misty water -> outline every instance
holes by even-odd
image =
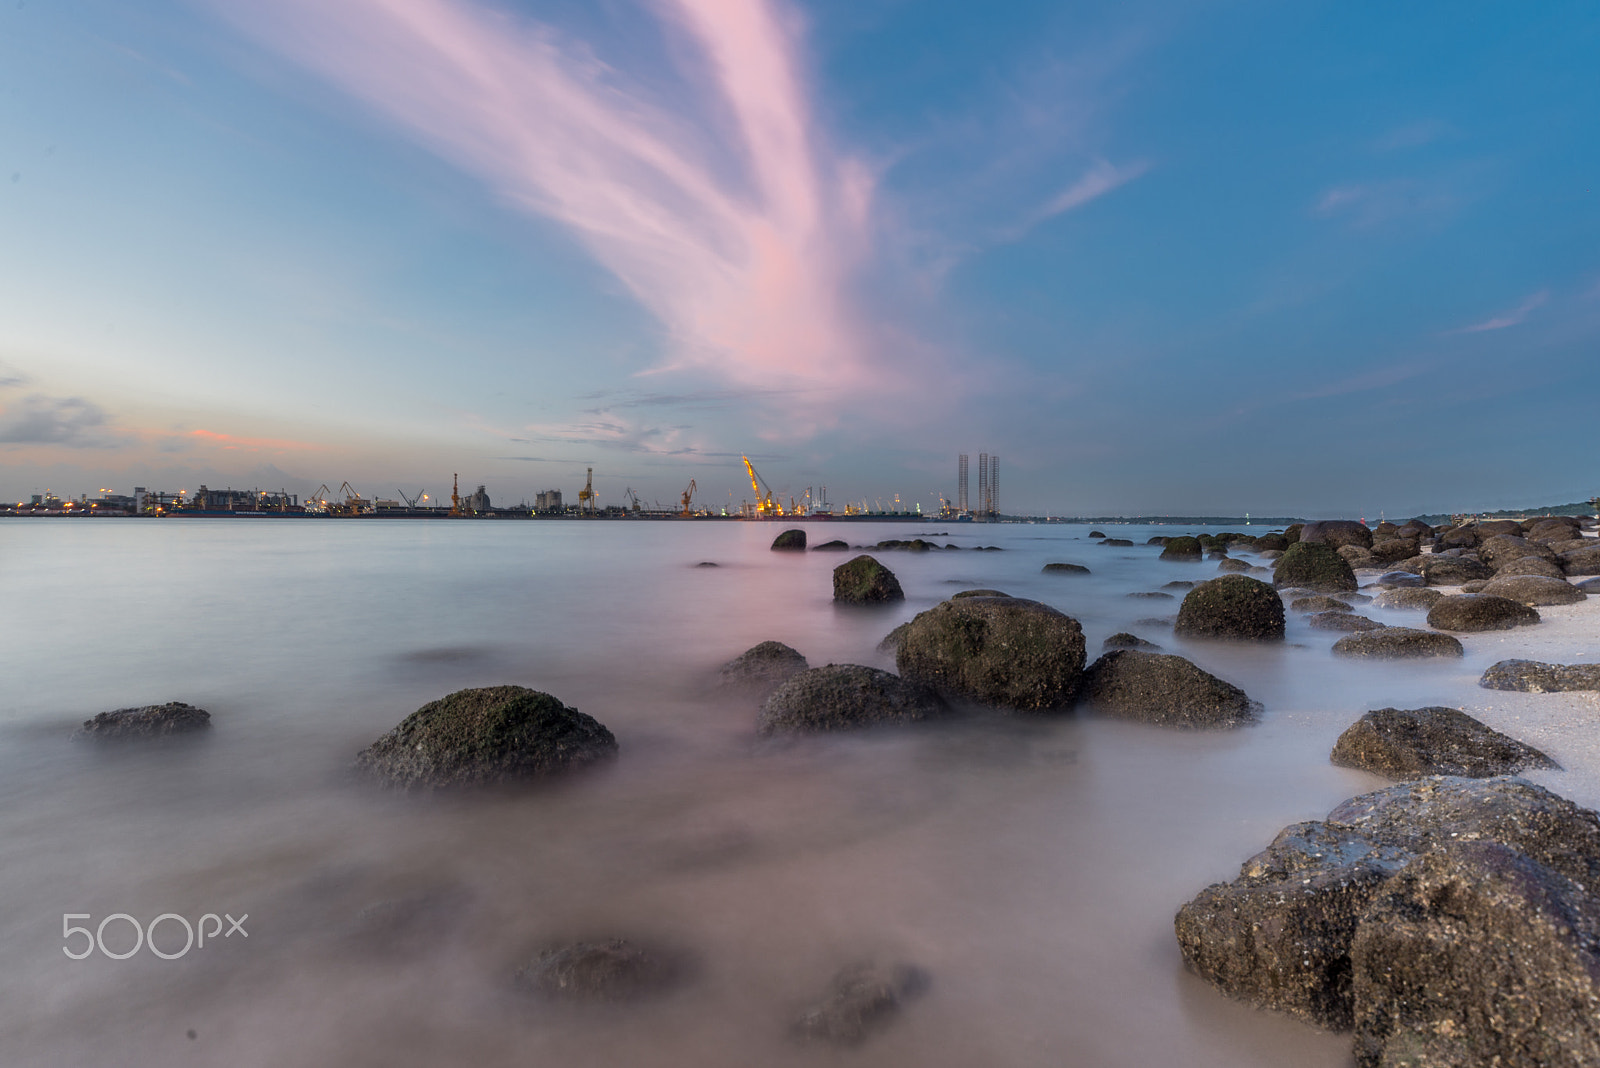
[[[939,533],[936,541],[1005,552],[880,553],[907,590],[904,605],[869,610],[834,607],[829,576],[840,554],[769,552],[773,524],[630,522],[258,521],[13,521],[0,529],[6,699],[0,709],[0,1045],[7,1065],[1028,1065],[1347,1065],[1348,1040],[1226,999],[1183,969],[1171,928],[1175,909],[1208,883],[1228,878],[1280,828],[1381,783],[1327,762],[1332,740],[1366,708],[1457,702],[1486,664],[1467,660],[1391,665],[1333,660],[1331,634],[1291,617],[1288,642],[1264,646],[1183,641],[1145,618],[1173,615],[1179,602],[1126,596],[1216,574],[1216,563],[1161,562],[1145,538],[1181,528],[1108,527],[1135,547],[1102,547],[1077,526],[811,523],[809,536],[861,543]],[[764,638],[791,643],[812,661],[894,666],[876,645],[892,627],[963,588],[981,586],[1043,600],[1082,621],[1092,659],[1108,634],[1131,629],[1240,686],[1266,707],[1261,725],[1231,732],[1185,732],[1089,718],[982,718],[943,726],[776,744],[756,738],[754,704],[713,691],[716,666]],[[459,688],[507,682],[545,689],[609,726],[621,755],[608,769],[529,792],[443,797],[397,796],[350,778],[352,756],[418,706]],[[666,997],[623,1007],[579,1009],[530,999],[510,980],[543,946],[613,935],[684,950],[694,962],[688,983]],[[785,1029],[842,965],[865,959],[920,965],[932,982],[889,1028],[846,1053],[793,1044]],[[123,960],[66,958],[62,915],[134,916],[248,915],[245,930],[167,961],[144,949]],[[174,700],[209,709],[214,728],[202,739],[111,747],[68,740],[73,726],[99,711]],[[133,946],[132,928],[118,920],[103,930],[112,953]],[[1091,576],[1040,574],[1050,561],[1085,563]],[[169,920],[155,941],[175,954],[184,932]]]

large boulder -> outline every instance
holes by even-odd
[[[1354,658],[1375,659],[1408,659],[1464,656],[1464,649],[1459,641],[1451,635],[1403,627],[1386,627],[1375,631],[1350,634],[1338,640],[1331,649],[1335,655]]]
[[[1481,589],[1482,594],[1503,597],[1530,606],[1547,606],[1572,604],[1588,599],[1586,594],[1563,579],[1537,575],[1508,575],[1502,572]]]
[[[808,668],[809,664],[803,654],[783,643],[769,640],[760,643],[722,666],[718,673],[719,686],[765,697],[795,674]]]
[[[1499,520],[1483,520],[1477,523],[1476,527],[1481,539],[1486,539],[1501,535],[1521,535],[1524,529],[1522,523],[1516,520],[1501,519]]]
[[[1341,545],[1336,550],[1340,556],[1349,564],[1352,569],[1375,569],[1380,567],[1381,563],[1371,551],[1358,545]]]
[[[1273,582],[1276,587],[1299,587],[1318,592],[1352,591],[1358,588],[1358,583],[1350,566],[1335,549],[1325,544],[1295,542],[1276,563]]]
[[[1374,602],[1375,607],[1382,608],[1413,610],[1427,610],[1446,595],[1435,589],[1399,587],[1386,589],[1378,594]]]
[[[1537,693],[1600,690],[1600,664],[1561,665],[1521,659],[1510,659],[1497,662],[1485,671],[1478,685],[1490,689]]]
[[[1373,928],[1379,933],[1396,920],[1393,911],[1373,908],[1395,879],[1428,856],[1453,854],[1472,843],[1492,841],[1586,886],[1600,875],[1600,823],[1593,814],[1533,784],[1514,778],[1427,777],[1353,798],[1336,807],[1325,820],[1287,826],[1265,851],[1246,861],[1234,882],[1210,886],[1178,911],[1174,927],[1187,965],[1229,995],[1291,1013],[1327,1028],[1348,1029],[1373,1006],[1359,979],[1352,983],[1356,945]],[[1498,942],[1499,929],[1463,925],[1440,944],[1472,945],[1502,958],[1517,953],[1520,942]],[[1520,1005],[1536,1010],[1561,987],[1539,983],[1534,970]],[[1394,957],[1363,953],[1361,958],[1375,968],[1407,966]],[[1483,1008],[1519,1003],[1496,999],[1492,988],[1481,991]],[[1488,1062],[1447,1060],[1411,1063],[1467,1066]],[[1445,1034],[1461,1016],[1433,1020]],[[1514,1060],[1503,1064],[1542,1063]]]
[[[1414,540],[1433,536],[1434,530],[1430,525],[1418,519],[1413,519],[1402,525],[1396,532],[1396,536],[1405,539]]]
[[[1161,725],[1191,728],[1230,728],[1256,721],[1262,706],[1248,698],[1244,691],[1208,673],[1180,656],[1125,649],[1104,653],[1085,674],[1080,700],[1103,715]]]
[[[944,602],[912,619],[896,655],[897,670],[906,678],[926,684],[949,696],[1015,710],[1036,712],[1069,708],[1087,657],[1082,629],[1076,620],[1042,603],[1020,598],[973,597]]]
[[[1542,752],[1492,729],[1457,709],[1439,706],[1414,709],[1385,708],[1368,712],[1338,737],[1331,754],[1332,763],[1399,779],[1413,779],[1428,775],[1454,775],[1478,778],[1516,773],[1529,768],[1553,768],[1558,766]]]
[[[1247,561],[1233,558],[1223,558],[1218,565],[1218,571],[1225,573],[1242,573],[1252,570],[1252,566]]]
[[[1555,557],[1547,558],[1536,555],[1526,555],[1520,557],[1509,559],[1496,568],[1496,578],[1507,576],[1530,575],[1559,579],[1565,579],[1565,574]]]
[[[1197,538],[1186,536],[1167,538],[1159,558],[1167,560],[1198,561],[1203,558],[1203,547]]]
[[[1487,539],[1480,545],[1477,551],[1480,559],[1497,570],[1514,560],[1526,557],[1536,557],[1555,562],[1556,554],[1546,546],[1532,543],[1521,537],[1510,535],[1498,535]]]
[[[793,528],[782,532],[775,538],[771,545],[771,549],[777,551],[802,551],[806,550],[807,540],[806,533],[803,529]]]
[[[1587,1068],[1600,1063],[1600,902],[1586,884],[1567,877],[1511,847],[1492,841],[1466,842],[1449,851],[1420,857],[1381,888],[1359,923],[1351,947],[1354,1054],[1358,1068],[1401,1066]]]
[[[1306,523],[1300,532],[1300,542],[1309,544],[1324,543],[1336,549],[1343,546],[1357,546],[1369,550],[1373,543],[1373,533],[1362,522],[1347,520],[1325,520]]]
[[[1289,542],[1282,534],[1268,534],[1257,537],[1253,545],[1254,549],[1263,553],[1273,551],[1282,552],[1288,548]]]
[[[1525,523],[1526,535],[1529,541],[1540,542],[1554,542],[1567,540],[1580,536],[1581,526],[1578,516],[1562,516],[1560,517],[1549,517]]]
[[[1433,554],[1424,558],[1423,574],[1427,584],[1432,586],[1456,585],[1475,580],[1486,580],[1493,577],[1493,569],[1480,561],[1464,557]]]
[[[359,754],[356,768],[389,786],[408,790],[497,785],[541,779],[608,761],[616,757],[618,745],[610,731],[590,716],[568,707],[551,695],[516,685],[461,690],[423,706]]]
[[[903,600],[904,593],[895,575],[870,555],[860,555],[833,569],[834,601],[838,603],[865,605],[886,603]]]
[[[1282,601],[1272,586],[1259,580],[1240,575],[1228,575],[1199,584],[1188,592],[1180,607],[1175,628],[1176,634],[1197,637],[1263,640],[1278,640],[1284,637],[1285,619]]]
[[[211,713],[183,702],[170,702],[165,704],[120,709],[101,713],[86,721],[73,734],[76,739],[102,741],[171,736],[209,730]]]
[[[1443,530],[1437,534],[1434,548],[1437,553],[1451,548],[1473,549],[1479,545],[1483,537],[1476,525],[1469,524]]]
[[[1461,632],[1477,632],[1508,629],[1540,622],[1539,613],[1530,607],[1508,598],[1486,594],[1463,594],[1443,598],[1430,609],[1427,618],[1428,624],[1438,630]]]
[[[1375,541],[1370,550],[1371,556],[1380,563],[1387,564],[1411,558],[1419,554],[1420,548],[1418,541],[1395,538]]]
[[[1565,574],[1569,576],[1579,576],[1600,575],[1600,542],[1595,545],[1572,549],[1559,554],[1558,560]]]
[[[831,664],[824,667],[807,669],[792,676],[765,700],[756,728],[761,735],[811,733],[846,730],[912,723],[936,718],[948,711],[943,701],[928,688],[885,671],[861,665]]]
[[[680,954],[654,949],[621,938],[602,941],[575,943],[545,951],[517,973],[514,981],[518,986],[549,999],[590,1003],[611,1003],[633,1001],[662,994],[675,985],[687,973],[686,963]]]

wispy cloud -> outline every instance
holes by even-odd
[[[1395,179],[1377,182],[1344,184],[1330,188],[1318,197],[1312,209],[1313,214],[1327,218],[1341,218],[1358,227],[1371,227],[1397,219],[1447,212],[1459,206],[1464,198],[1447,182],[1426,183],[1411,179]]]
[[[1051,218],[1077,209],[1140,177],[1149,169],[1149,164],[1143,161],[1119,166],[1098,158],[1086,172],[1039,207],[1021,225],[1006,233],[1007,240],[1018,240],[1039,224]]]
[[[1387,132],[1373,143],[1373,149],[1378,152],[1392,152],[1422,147],[1451,135],[1455,130],[1450,124],[1436,119],[1425,119],[1401,125]]]
[[[1331,382],[1287,397],[1287,401],[1302,401],[1335,397],[1387,388],[1421,375],[1431,369],[1433,364],[1429,362],[1413,362],[1406,364],[1397,364],[1378,368]]]
[[[188,432],[187,437],[199,443],[229,450],[260,451],[282,452],[287,451],[313,451],[320,447],[310,443],[290,440],[238,436],[204,429],[196,429]]]
[[[80,397],[51,397],[34,393],[0,410],[0,444],[50,444],[92,448],[110,447],[113,443],[107,432],[105,411],[97,405]]]
[[[690,83],[703,96],[692,123],[554,29],[464,0],[285,0],[271,5],[215,0],[236,22],[376,110],[446,160],[483,180],[512,206],[561,222],[663,324],[673,343],[671,366],[708,368],[737,384],[793,382],[848,388],[878,379],[882,368],[845,296],[851,273],[868,249],[875,177],[860,161],[834,151],[819,128],[805,84],[798,20],[776,0],[659,0],[647,8],[702,55],[710,76]]]
[[[1550,293],[1546,290],[1542,290],[1526,298],[1516,309],[1477,323],[1446,332],[1450,334],[1483,333],[1514,327],[1525,321],[1530,314],[1548,301]]]

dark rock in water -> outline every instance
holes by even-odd
[[[889,539],[878,542],[874,548],[883,551],[899,551],[922,552],[932,551],[940,549],[937,545],[924,539],[918,538],[910,540]]]
[[[1134,591],[1125,594],[1125,597],[1136,599],[1171,600],[1176,599],[1173,594],[1162,591]]]
[[[843,540],[833,539],[815,546],[811,551],[849,551],[849,544]]]
[[[1556,559],[1556,554],[1546,546],[1532,543],[1523,538],[1509,535],[1500,535],[1486,539],[1478,548],[1478,557],[1496,570],[1516,560],[1530,557],[1545,560],[1553,564]]]
[[[1055,562],[1046,564],[1042,569],[1042,573],[1066,573],[1089,574],[1090,570],[1085,566],[1072,563]]]
[[[683,978],[687,970],[684,962],[678,955],[647,948],[622,939],[611,939],[606,941],[577,943],[544,952],[515,976],[515,984],[547,998],[588,1003],[610,1003],[632,1001],[663,994]]]
[[[1173,538],[1170,536],[1164,536],[1159,535],[1148,538],[1145,544],[1150,545],[1157,545],[1164,546]]]
[[[796,650],[783,643],[769,640],[760,643],[722,666],[718,673],[719,685],[766,696],[795,674],[810,667],[806,658]]]
[[[1254,722],[1262,708],[1240,689],[1208,673],[1180,656],[1123,649],[1104,653],[1085,674],[1080,700],[1103,715],[1153,724],[1191,728],[1230,728]]]
[[[695,565],[698,568],[715,568],[721,566],[716,563],[709,561],[702,561]]]
[[[904,593],[894,574],[871,556],[861,555],[833,569],[834,602],[853,604],[878,604],[904,600]]]
[[[1430,525],[1417,519],[1413,519],[1400,526],[1396,533],[1398,537],[1408,539],[1416,539],[1433,536],[1434,530]]]
[[[1285,634],[1285,615],[1282,601],[1273,587],[1256,579],[1238,575],[1229,575],[1202,583],[1189,591],[1181,604],[1175,626],[1176,634],[1197,637],[1258,640],[1280,640]]]
[[[1282,552],[1287,549],[1289,544],[1288,540],[1281,534],[1267,534],[1257,538],[1254,543],[1254,548],[1261,552],[1272,551]]]
[[[771,550],[782,551],[802,551],[806,548],[807,540],[806,532],[802,529],[794,528],[782,532],[775,538],[771,546]]]
[[[1340,736],[1331,752],[1332,763],[1401,779],[1413,779],[1428,775],[1452,775],[1476,778],[1513,774],[1529,768],[1556,768],[1556,764],[1541,752],[1492,729],[1464,713],[1448,707],[1432,706],[1409,710],[1386,708],[1366,713]]]
[[[1540,519],[1526,523],[1526,538],[1532,542],[1563,541],[1579,536],[1581,531],[1581,525],[1577,516],[1564,516]]]
[[[458,691],[422,707],[358,755],[355,767],[392,787],[418,789],[495,785],[542,779],[614,759],[618,746],[611,732],[593,718],[567,706],[549,694],[518,686],[500,686]]]
[[[1052,711],[1069,707],[1087,657],[1080,623],[1047,605],[1021,598],[972,597],[944,602],[914,617],[896,656],[897,668],[905,678],[927,684],[945,694],[985,704],[1024,711]]]
[[[1377,580],[1377,585],[1387,588],[1420,588],[1426,586],[1426,580],[1422,575],[1412,573],[1408,571],[1390,571],[1380,576]]]
[[[1363,605],[1370,604],[1375,600],[1371,595],[1355,592],[1342,592],[1331,596],[1337,601],[1346,605]]]
[[[1547,606],[1573,604],[1587,599],[1587,594],[1568,583],[1564,578],[1553,578],[1535,575],[1508,575],[1502,572],[1484,586],[1481,592],[1488,595],[1503,597],[1530,606]]]
[[[1541,1068],[1584,1068],[1600,1062],[1600,902],[1585,883],[1567,878],[1508,846],[1488,841],[1465,843],[1448,852],[1421,857],[1383,886],[1358,926],[1351,950],[1355,1060],[1360,1068],[1395,1066],[1525,1066]]]
[[[1523,527],[1519,521],[1506,519],[1508,520],[1484,520],[1475,525],[1481,541],[1500,535],[1519,535],[1523,533]]]
[[[1266,850],[1245,862],[1236,881],[1210,886],[1179,911],[1174,926],[1187,965],[1229,995],[1294,1014],[1326,1027],[1344,1030],[1365,1017],[1372,1002],[1361,969],[1406,971],[1405,953],[1377,953],[1358,948],[1363,940],[1406,922],[1395,910],[1373,907],[1400,874],[1436,855],[1447,857],[1492,841],[1586,886],[1600,875],[1600,824],[1594,814],[1521,779],[1432,777],[1400,784],[1343,802],[1325,819],[1286,827]],[[1560,985],[1542,982],[1538,961],[1520,981],[1484,991],[1478,1008],[1522,1006],[1519,1018],[1538,1014],[1547,999],[1562,1005]],[[1437,941],[1440,949],[1472,945],[1498,959],[1533,948],[1520,941],[1499,941],[1496,927],[1467,922]],[[1456,1014],[1435,1019],[1437,1035],[1468,1024],[1471,1015]],[[1451,906],[1448,893],[1409,911],[1414,919]],[[1455,1066],[1488,1063],[1470,1059],[1411,1063]],[[1427,988],[1456,986],[1437,975]],[[1509,1060],[1500,1064],[1545,1064],[1536,1060]],[[1419,943],[1411,954],[1425,957],[1429,950]]]
[[[1406,659],[1440,657],[1463,657],[1464,650],[1459,640],[1447,634],[1402,627],[1386,627],[1379,630],[1348,635],[1335,643],[1331,651],[1336,655],[1357,658],[1380,659]]]
[[[1162,589],[1169,590],[1188,590],[1193,588],[1200,583],[1193,580],[1175,580],[1163,584]]]
[[[1307,620],[1310,626],[1316,629],[1347,632],[1366,632],[1383,629],[1385,625],[1366,617],[1354,614],[1347,611],[1327,611],[1310,615]]]
[[[1581,576],[1600,575],[1600,542],[1594,546],[1575,549],[1561,553],[1558,558],[1560,565],[1567,576]]]
[[[1305,525],[1304,523],[1294,523],[1285,528],[1283,536],[1288,543],[1292,545],[1299,542]]]
[[[880,652],[884,652],[892,654],[897,652],[900,644],[909,626],[909,622],[898,625],[894,628],[877,644],[876,649]]]
[[[1295,542],[1277,562],[1274,572],[1274,585],[1280,587],[1302,587],[1322,593],[1357,590],[1358,584],[1350,565],[1331,547],[1325,544]]]
[[[1520,659],[1509,659],[1497,662],[1484,672],[1479,684],[1483,688],[1534,693],[1600,690],[1600,664],[1560,665]]]
[[[1482,592],[1488,584],[1488,580],[1473,580],[1461,584],[1458,591],[1463,594],[1470,594]]]
[[[952,595],[951,600],[972,597],[1009,597],[1010,595],[999,590],[987,589],[972,589],[958,592]]]
[[[1216,549],[1208,549],[1205,554],[1205,559],[1217,561],[1227,561],[1231,559],[1228,554],[1225,548],[1218,548]]]
[[[1088,535],[1089,538],[1105,538],[1106,536],[1103,532],[1096,530],[1092,530]]]
[[[1240,559],[1226,558],[1221,561],[1218,567],[1218,571],[1226,573],[1241,573],[1251,571],[1251,565],[1246,561]]]
[[[74,732],[76,738],[94,740],[116,740],[168,736],[206,730],[210,728],[210,713],[183,702],[170,702],[165,704],[121,709],[97,714]]]
[[[1289,609],[1297,613],[1308,614],[1326,612],[1353,612],[1353,607],[1344,601],[1325,595],[1313,595],[1311,596],[1295,598],[1289,605]]]
[[[791,1026],[791,1034],[797,1039],[822,1042],[845,1047],[857,1045],[892,1021],[906,1001],[923,992],[928,984],[928,977],[922,969],[904,964],[884,969],[869,963],[848,966],[835,975],[821,999],[803,1011]]]
[[[1438,630],[1463,632],[1476,632],[1508,629],[1540,622],[1539,613],[1532,608],[1507,598],[1484,594],[1465,594],[1444,597],[1429,610],[1427,623]]]
[[[1284,555],[1284,550],[1268,549],[1259,552],[1258,555],[1263,561],[1270,563],[1274,563]]]
[[[1146,617],[1135,620],[1135,625],[1172,629],[1171,628],[1175,625],[1176,619],[1175,615],[1165,617]]]
[[[1600,593],[1600,577],[1583,580],[1573,583],[1575,587],[1587,593]]]
[[[927,687],[884,671],[865,666],[832,664],[797,673],[768,697],[761,710],[756,729],[763,735],[848,730],[911,723],[935,718],[947,712],[943,701]]]
[[[1468,581],[1492,578],[1494,573],[1489,566],[1479,561],[1461,557],[1451,557],[1434,554],[1424,557],[1423,574],[1428,585],[1432,586],[1447,585],[1458,585]]]
[[[1495,578],[1525,575],[1545,577],[1565,580],[1565,574],[1558,561],[1528,554],[1514,559],[1496,567]]]
[[[1470,525],[1443,530],[1439,533],[1435,542],[1435,552],[1455,548],[1474,549],[1480,544],[1482,537],[1475,526]]]
[[[1131,547],[1133,544],[1132,540],[1117,538],[1107,538],[1099,544],[1106,546]]]
[[[1387,589],[1380,593],[1374,602],[1376,607],[1383,608],[1415,610],[1428,610],[1445,595],[1436,589],[1412,588],[1401,587]]]
[[[1373,543],[1372,531],[1362,523],[1349,520],[1325,520],[1305,524],[1300,533],[1300,542],[1309,544],[1324,543],[1336,549],[1343,546],[1356,546],[1369,550]]]
[[[1373,559],[1383,564],[1391,563],[1410,558],[1419,554],[1420,548],[1418,541],[1390,539],[1375,542],[1369,551]]]
[[[1370,550],[1354,545],[1346,545],[1336,548],[1339,555],[1354,569],[1375,569],[1380,567],[1381,563]]]
[[[1168,539],[1165,543],[1160,558],[1165,560],[1196,561],[1200,560],[1203,554],[1201,545],[1197,538],[1183,536]]]
[[[1162,649],[1159,645],[1145,640],[1127,632],[1120,632],[1107,637],[1102,645],[1103,651],[1118,649],[1141,649],[1154,652]]]

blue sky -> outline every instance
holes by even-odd
[[[451,473],[507,502],[556,486],[574,495],[590,465],[603,501],[674,499],[692,476],[708,504],[748,497],[737,456],[747,452],[781,494],[825,483],[834,501],[954,494],[956,453],[998,453],[1006,510],[1075,514],[1184,512],[1377,516],[1548,503],[1591,497],[1600,388],[1599,14],[1591,4],[1002,3],[677,0],[486,4],[475,0],[204,0],[129,4],[19,0],[0,13],[0,495],[213,485],[447,492]]]

